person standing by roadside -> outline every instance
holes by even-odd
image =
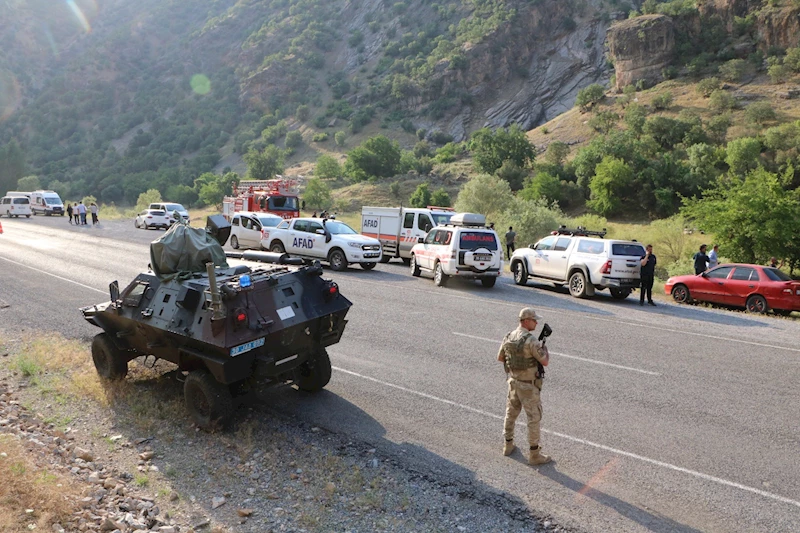
[[[73,223],[73,211],[72,204],[67,203],[67,210],[68,220],[71,226]]]
[[[700,250],[693,255],[695,274],[698,275],[707,270],[709,261],[709,257],[706,254],[707,246],[706,244],[702,244],[699,249]]]
[[[640,306],[644,305],[645,296],[646,297],[649,305],[656,306],[652,299],[652,289],[654,281],[654,272],[657,261],[656,255],[652,253],[653,249],[653,245],[649,244],[645,247],[646,252],[645,256],[641,259],[640,266],[641,287],[640,292]]]
[[[510,226],[508,231],[505,235],[506,246],[507,256],[509,260],[511,256],[515,249],[515,242],[516,232],[513,231],[513,227]]]
[[[777,258],[773,256],[770,258],[770,262],[768,266],[772,267],[773,268],[782,268],[784,264],[784,262],[782,259],[779,265]]]
[[[718,264],[718,250],[719,246],[717,244],[713,244],[712,250],[708,255],[709,259],[708,268],[710,269],[716,267]]]
[[[92,202],[89,209],[90,209],[91,216],[92,220],[92,225],[94,226],[98,224],[99,223],[98,216],[98,207],[95,202]]]
[[[496,359],[504,364],[508,378],[507,402],[504,423],[504,440],[503,455],[508,456],[514,451],[514,432],[516,419],[523,408],[527,416],[528,437],[530,450],[529,465],[540,465],[549,462],[551,458],[542,453],[539,445],[542,410],[540,394],[543,376],[538,373],[538,366],[547,366],[549,362],[549,353],[546,347],[539,343],[532,333],[542,318],[531,308],[523,308],[519,314],[519,327],[505,335]]]
[[[74,202],[73,207],[73,213],[75,221],[75,225],[80,225],[79,214],[78,204]]]
[[[81,225],[87,225],[86,218],[86,207],[83,203],[82,201],[81,201],[78,206],[79,213],[80,217]]]

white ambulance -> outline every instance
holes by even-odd
[[[430,206],[426,208],[385,207],[373,207],[363,206],[362,211],[362,221],[361,234],[378,239],[381,243],[383,252],[381,262],[385,263],[394,258],[401,258],[407,265],[411,257],[411,249],[420,239],[425,237],[431,228],[449,223],[450,219],[455,213],[451,208]]]
[[[64,216],[65,212],[65,208],[61,199],[57,193],[51,190],[38,190],[32,192],[30,198],[31,208],[34,215],[43,214],[47,216],[56,215]]]

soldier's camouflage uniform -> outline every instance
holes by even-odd
[[[531,332],[520,326],[505,336],[501,345],[498,358],[503,357],[505,361],[505,367],[508,373],[508,392],[504,428],[504,436],[506,441],[513,441],[515,421],[523,408],[527,416],[527,421],[529,444],[532,449],[538,447],[540,438],[540,423],[542,416],[542,408],[540,398],[542,379],[539,378],[536,361],[543,361],[545,356],[541,345]]]

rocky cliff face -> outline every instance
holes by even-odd
[[[765,51],[771,47],[785,48],[800,46],[800,7],[783,6],[774,8],[766,6],[764,0],[705,0],[698,2],[698,10],[701,18],[719,17],[725,24],[729,32],[733,32],[735,17],[745,17],[751,13],[757,13],[756,20],[756,36],[757,46]]]
[[[649,86],[662,80],[662,69],[671,63],[675,45],[673,21],[670,17],[662,15],[645,15],[614,24],[609,30],[607,43],[610,55],[615,62],[616,89],[620,90],[627,85],[632,85],[642,81]]]

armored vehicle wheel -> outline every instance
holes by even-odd
[[[527,285],[528,275],[525,265],[521,262],[517,262],[512,266],[512,270],[515,284],[520,285]]]
[[[763,296],[757,295],[752,295],[747,299],[746,304],[746,308],[749,312],[762,314],[767,312],[769,308],[768,304],[766,300]]]
[[[586,278],[582,271],[576,271],[570,276],[569,281],[569,288],[571,295],[577,298],[582,298],[586,297]]]
[[[329,356],[325,349],[321,349],[317,356],[310,359],[298,367],[295,371],[295,382],[300,390],[308,392],[316,392],[324,388],[330,380],[332,372],[331,364]]]
[[[484,277],[480,279],[483,286],[489,288],[494,287],[495,284],[497,279],[496,277]]]
[[[416,258],[413,254],[410,260],[410,267],[412,276],[417,277],[421,276],[421,270],[419,266],[416,261]]]
[[[446,286],[449,276],[443,272],[443,268],[441,263],[437,263],[434,269],[434,282],[436,286],[442,287]]]
[[[672,293],[673,299],[678,303],[690,303],[691,299],[689,290],[687,286],[682,284],[678,284],[673,288]]]
[[[119,380],[124,379],[128,371],[128,361],[124,354],[115,346],[107,333],[100,333],[94,337],[91,347],[92,357],[94,364],[99,376],[104,379],[111,380]]]
[[[187,408],[196,425],[201,429],[209,431],[217,429],[223,429],[230,423],[234,410],[234,404],[232,396],[228,387],[218,382],[208,371],[203,369],[191,371],[188,375],[184,384],[184,395]]]
[[[236,235],[232,236],[231,235],[230,241],[231,247],[234,249],[238,249],[239,247],[239,243],[238,239]]]
[[[391,256],[386,255],[382,255],[380,259],[380,262],[383,263],[387,263],[391,260]]]
[[[631,294],[631,290],[621,289],[617,289],[611,288],[610,291],[612,298],[620,300],[625,299]]]
[[[377,263],[371,262],[373,263],[360,263],[360,266],[365,270],[371,270],[375,267]]]
[[[272,243],[270,247],[270,251],[274,253],[284,253],[285,249],[283,245],[280,241],[276,241]]]
[[[331,267],[334,271],[343,271],[347,269],[348,263],[345,255],[340,249],[335,249],[330,252],[329,258],[329,262]]]

